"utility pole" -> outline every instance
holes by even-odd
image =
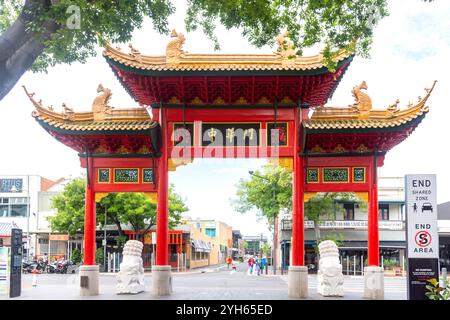
[[[104,237],[103,241],[104,247],[104,256],[103,258],[104,270],[106,270],[106,258],[107,252],[106,254],[107,248],[107,237],[106,233],[107,215],[107,210],[105,205],[104,218]]]
[[[261,233],[260,244],[260,258],[262,259],[263,254],[262,250],[263,240],[263,233]]]

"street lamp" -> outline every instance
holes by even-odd
[[[276,220],[278,213],[278,212],[274,214],[273,221],[273,227],[274,231],[273,238],[273,252],[272,254],[273,270],[274,276],[276,273],[276,231],[277,233],[276,226]],[[273,188],[273,197],[275,204],[276,202],[276,193],[275,195],[276,190],[275,185],[275,181],[271,182],[268,178],[260,176],[254,173],[254,171],[249,171],[249,174],[253,176],[267,181],[272,183],[274,187]]]

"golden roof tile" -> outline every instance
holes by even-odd
[[[295,55],[295,50],[292,43],[286,35],[281,35],[277,38],[278,48],[277,52],[270,54],[193,54],[185,52],[182,48],[185,40],[184,35],[173,30],[171,35],[174,39],[167,44],[166,55],[156,56],[151,56],[136,54],[137,50],[133,48],[129,53],[122,52],[119,48],[115,48],[111,45],[107,44],[103,53],[104,56],[114,61],[126,66],[144,70],[161,71],[230,71],[244,70],[246,71],[253,70],[292,70],[296,71],[320,69],[325,67],[324,58],[321,53],[317,55],[305,57],[299,57]],[[334,59],[339,62],[353,55],[345,50],[341,50]],[[289,45],[282,45],[283,41]]]
[[[116,109],[106,105],[111,93],[106,88],[105,91],[110,95],[105,98],[104,94],[95,98],[93,105],[93,111],[87,111],[75,112],[71,111],[67,107],[63,109],[63,112],[57,112],[50,108],[43,107],[42,101],[36,101],[33,97],[35,93],[29,93],[23,85],[23,87],[26,93],[36,110],[32,112],[32,116],[41,121],[46,123],[51,126],[57,128],[70,131],[100,131],[123,130],[147,130],[153,128],[157,123],[152,121],[144,108],[130,108]]]
[[[424,97],[419,97],[419,101],[415,104],[409,104],[407,108],[402,110],[398,108],[399,101],[383,110],[373,110],[370,98],[367,94],[360,91],[368,88],[364,81],[360,86],[356,86],[352,92],[355,97],[356,103],[347,107],[320,107],[316,109],[309,120],[303,122],[303,126],[308,129],[356,129],[379,128],[388,128],[397,127],[412,121],[428,112],[429,108],[425,105],[430,95],[434,88],[437,81],[434,81],[432,87],[425,89],[426,93]]]

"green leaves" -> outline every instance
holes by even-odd
[[[60,0],[47,7],[40,6],[40,11],[29,24],[29,29],[39,35],[45,32],[45,21],[53,21],[57,23],[58,28],[45,43],[45,50],[38,58],[33,66],[33,71],[46,71],[47,67],[62,63],[71,63],[77,61],[84,63],[90,57],[96,54],[96,46],[106,40],[123,43],[131,40],[134,30],[141,28],[145,17],[149,17],[155,30],[161,33],[169,33],[167,18],[175,11],[171,1],[165,0],[147,0],[123,1],[97,0],[93,1],[83,0]],[[71,27],[70,21],[79,21],[79,26],[75,24]],[[77,8],[73,11],[67,9],[70,8]]]
[[[268,219],[270,223],[278,214],[281,209],[290,209],[292,205],[292,175],[280,167],[271,165],[267,165],[262,168],[262,171],[255,171],[249,180],[240,179],[236,194],[238,198],[232,201],[237,212],[244,213],[254,208],[258,209],[260,216]]]
[[[324,47],[324,56],[330,69],[335,68],[336,63],[333,59],[339,49],[347,48],[363,56],[368,56],[374,28],[380,19],[387,15],[386,0],[351,0],[329,1],[305,0],[229,0],[225,1],[209,0],[189,0],[185,19],[186,29],[192,31],[200,27],[208,38],[214,42],[215,48],[219,49],[220,40],[216,34],[216,26],[221,23],[226,29],[241,28],[243,36],[256,46],[273,45],[277,35],[284,31],[288,32],[295,45],[298,54],[302,54],[304,49],[319,44]],[[87,58],[95,55],[96,45],[107,39],[113,42],[130,42],[133,32],[141,27],[145,17],[149,17],[155,30],[162,34],[169,34],[168,17],[175,12],[174,1],[166,0],[140,0],[130,1],[92,0],[60,0],[50,2],[38,1],[33,4],[32,17],[27,28],[38,36],[46,32],[48,22],[56,22],[58,27],[45,42],[44,52],[37,59],[33,67],[34,71],[44,71],[50,66],[60,63],[85,62]],[[0,0],[0,32],[6,30],[18,16],[24,2],[20,0]],[[72,28],[70,22],[79,21],[79,27]]]
[[[107,224],[115,224],[119,229],[122,224],[131,226],[133,230],[142,233],[156,224],[156,204],[152,202],[142,193],[110,193],[98,203],[96,213],[97,225],[104,226],[104,214],[106,209]],[[67,233],[72,236],[78,233],[82,233],[84,229],[85,201],[85,179],[81,178],[73,180],[65,186],[64,191],[53,198],[53,206],[58,213],[49,219],[50,223],[50,227],[52,231]],[[188,209],[180,195],[175,192],[172,184],[169,188],[169,227],[172,228],[180,223],[182,213],[188,210]],[[124,239],[118,239],[119,244]]]
[[[342,0],[338,1],[298,0],[255,0],[251,1],[233,0],[222,1],[210,0],[189,0],[187,15],[185,21],[187,31],[196,30],[199,26],[204,30],[206,35],[218,45],[215,35],[215,25],[219,23],[228,29],[241,27],[243,36],[256,46],[273,45],[275,37],[283,31],[287,30],[299,54],[306,48],[319,44],[324,47],[323,53],[328,66],[333,71],[337,65],[334,58],[339,50],[344,48],[359,55],[368,57],[373,34],[373,30],[380,20],[387,15],[387,5],[385,0]]]
[[[67,233],[71,236],[83,231],[84,227],[85,183],[85,179],[74,179],[66,185],[63,192],[55,196],[52,200],[52,204],[58,213],[52,217],[49,217],[50,227],[52,231]]]
[[[437,279],[433,278],[426,281],[430,283],[434,286],[435,288],[438,284],[438,283]]]
[[[0,0],[0,34],[13,24],[13,23],[17,18],[23,5],[23,1],[17,0]]]
[[[440,287],[439,282],[436,278],[426,280],[432,285],[426,285],[426,289],[429,291],[425,293],[426,297],[431,300],[449,300],[450,298],[450,286],[446,278],[444,281],[444,287]]]

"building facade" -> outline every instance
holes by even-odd
[[[51,199],[63,189],[64,185],[67,181],[63,178],[53,181],[37,175],[10,175],[6,176],[0,176],[0,223],[4,224],[12,224],[23,230],[23,235],[24,251],[24,256],[29,258],[42,255],[44,252],[55,258],[67,256],[68,243],[67,239],[61,235],[52,235],[49,226],[47,218],[55,214],[55,212],[51,205]],[[3,234],[0,245],[6,246],[10,245],[9,238]]]
[[[439,247],[439,252],[440,268],[444,267],[450,270],[450,201],[440,204],[439,203],[437,207],[438,217],[438,223],[439,243],[440,249]]]
[[[238,230],[233,230],[232,233],[233,237],[232,260],[236,260],[243,259],[244,255],[245,255],[244,240],[242,239],[242,235],[240,231]]]
[[[261,246],[266,243],[268,243],[268,241],[267,237],[262,234],[261,235],[251,236],[244,236],[243,239],[247,244],[247,246],[245,249],[245,254],[247,255],[260,256],[261,254]]]
[[[222,222],[213,220],[193,220],[187,219],[184,223],[188,226],[189,234],[189,239],[186,243],[186,250],[188,257],[190,268],[204,267],[204,266],[221,264],[226,262],[227,257],[232,255],[233,239],[232,227]]]
[[[320,224],[321,237],[335,239],[340,242],[340,255],[344,273],[362,275],[363,266],[367,264],[367,205],[363,202],[345,202],[335,203],[335,208],[329,215],[328,219],[324,219]],[[404,269],[406,244],[405,214],[404,201],[404,177],[378,177],[378,205],[380,265],[389,268],[398,267]],[[279,214],[279,244],[277,252],[279,268],[287,269],[290,261],[291,235],[292,225],[290,213]],[[316,252],[316,242],[314,228],[314,222],[308,220],[305,216],[305,263],[312,272],[316,271],[318,263]]]

